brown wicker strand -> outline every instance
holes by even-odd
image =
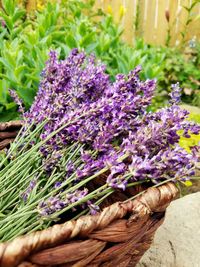
[[[121,203],[116,203],[104,209],[100,214],[93,216],[84,216],[75,221],[73,220],[61,225],[56,225],[48,229],[29,234],[15,239],[14,240],[0,245],[0,267],[14,267],[25,261],[41,266],[43,265],[48,266],[67,266],[109,266],[111,260],[109,254],[116,255],[114,262],[118,260],[122,266],[129,266],[129,261],[131,261],[130,252],[131,248],[135,247],[142,241],[147,246],[156,228],[156,222],[158,225],[162,218],[158,219],[154,216],[153,212],[160,212],[165,210],[167,205],[177,196],[178,191],[174,183],[171,182],[156,188],[150,188],[139,197],[134,200]],[[63,256],[62,263],[59,252],[62,254],[63,247],[65,252],[74,251],[71,256]],[[76,252],[82,249],[86,250],[81,254],[81,258],[77,258]],[[139,258],[142,253],[143,247],[135,256]],[[79,241],[69,241],[79,237]],[[92,262],[93,252],[95,254],[95,258]],[[40,260],[45,257],[46,263]],[[117,245],[112,245],[114,241]],[[72,249],[74,245],[77,249]]]
[[[13,142],[15,137],[16,137],[18,132],[22,125],[22,121],[12,121],[10,122],[0,123],[0,150],[1,150],[8,147],[9,146],[11,142]]]
[[[7,138],[12,138],[16,137],[16,136],[18,132],[17,131],[13,131],[9,132],[5,131],[6,132],[0,132],[0,140],[9,139]]]
[[[7,131],[13,129],[20,129],[23,124],[23,121],[19,120],[17,121],[13,121],[2,123],[0,123],[0,129],[1,133],[3,131]]]
[[[4,140],[0,142],[0,150],[4,149],[5,148],[11,143],[14,141],[14,138],[6,138],[8,139],[4,139]]]

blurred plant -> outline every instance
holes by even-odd
[[[2,0],[3,9],[0,12],[1,21],[0,34],[0,120],[6,121],[12,119],[17,118],[18,114],[16,105],[9,96],[8,89],[15,89],[18,95],[22,100],[27,110],[32,103],[35,95],[39,86],[40,74],[45,64],[49,50],[54,49],[59,53],[61,59],[65,58],[69,53],[72,48],[76,47],[80,50],[83,49],[88,53],[94,52],[108,67],[108,71],[112,78],[117,73],[127,73],[137,65],[141,64],[144,70],[142,77],[146,78],[151,78],[160,77],[162,66],[163,56],[156,53],[156,49],[150,47],[140,40],[136,41],[134,48],[122,42],[121,39],[122,29],[113,22],[112,16],[104,14],[101,10],[93,11],[94,0],[85,2],[72,0],[67,1],[63,0],[60,4],[52,3],[47,3],[42,9],[27,15],[24,8],[16,5],[16,0]]]
[[[167,23],[167,35],[165,43],[165,44],[168,48],[170,45],[170,44],[172,37],[172,30],[173,30],[175,25],[177,21],[177,19],[180,15],[182,10],[182,8],[180,5],[177,11],[174,19],[172,21],[172,19],[169,9],[166,9],[165,12],[165,16]]]
[[[126,7],[124,5],[120,5],[119,12],[119,19],[121,20],[123,18],[127,11]]]
[[[195,13],[194,15],[194,9],[197,5],[198,3],[199,5],[199,0],[193,0],[195,1],[191,1],[190,5],[188,6],[190,7],[184,6],[183,7],[187,13],[187,15],[186,22],[185,22],[183,31],[181,32],[182,40],[182,45],[184,45],[187,40],[186,41],[186,36],[188,32],[189,25],[196,19],[199,19],[198,15],[197,18]]]
[[[197,39],[195,35],[188,43],[188,47],[186,49],[186,54],[188,54],[188,61],[192,64],[193,64],[197,71],[200,69],[200,43]],[[189,77],[192,83],[195,84],[196,88],[197,88],[194,93],[193,105],[194,104],[200,106],[200,75],[199,75],[196,77],[195,77],[192,75]]]
[[[44,1],[42,0],[38,0],[37,3],[37,10],[42,11],[44,8]]]
[[[142,35],[141,34],[139,30],[140,30],[140,16],[141,12],[140,8],[141,6],[139,1],[138,1],[135,8],[136,8],[134,23],[135,36],[137,37]]]
[[[110,50],[110,55],[112,59],[109,66],[108,65],[108,70],[112,75],[113,76],[118,72],[126,74],[131,69],[132,69],[138,65],[142,65],[144,69],[141,75],[142,79],[148,79],[155,78],[159,79],[163,76],[162,69],[164,67],[163,64],[164,55],[160,53],[156,53],[158,49],[144,43],[145,42],[141,39],[137,39],[136,41],[135,39],[134,49],[131,47],[125,44],[120,44],[116,45],[118,46],[116,50],[114,49]]]
[[[168,28],[167,29],[167,34],[166,43],[165,41],[166,46],[169,46],[171,39],[172,35],[171,34],[170,19],[170,13],[168,9],[166,10],[165,11],[165,17],[167,21]]]
[[[111,5],[108,5],[107,8],[107,12],[108,14],[113,15],[113,10]]]
[[[90,8],[90,3],[85,4],[80,1],[63,1],[63,4],[47,3],[42,12],[36,11],[27,17],[25,10],[22,6],[18,7],[15,0],[2,0],[2,10],[0,10],[1,23],[0,30],[0,68],[1,72],[0,77],[0,108],[1,120],[9,120],[17,117],[16,106],[12,101],[8,93],[9,88],[15,89],[27,108],[31,106],[39,84],[40,74],[44,66],[48,53],[50,49],[55,49],[59,50],[61,57],[65,57],[73,47],[85,48],[92,51],[96,45],[97,33],[96,27],[82,11]]]
[[[159,94],[164,98],[167,97],[167,92],[170,92],[170,87],[172,83],[180,82],[181,87],[183,88],[182,101],[187,103],[191,103],[195,105],[200,106],[200,99],[199,95],[200,89],[200,83],[198,82],[200,79],[200,73],[198,68],[194,62],[187,57],[185,55],[181,49],[177,48],[169,48],[171,47],[166,48],[162,47],[160,51],[164,58],[164,67],[163,69],[164,75],[160,77],[159,82],[159,88],[164,88],[164,90],[159,90]]]

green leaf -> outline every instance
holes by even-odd
[[[98,42],[94,42],[92,43],[86,47],[86,52],[90,53],[94,51],[98,45]]]
[[[86,34],[88,29],[87,30],[87,26],[86,26],[84,21],[80,24],[79,29],[79,33],[83,36]]]
[[[21,80],[24,75],[24,71],[26,68],[27,67],[23,65],[18,67],[14,70],[14,73],[18,81],[22,81]]]
[[[7,81],[3,80],[0,80],[0,102],[1,104],[5,104],[7,101],[8,84]]]
[[[92,32],[86,35],[81,39],[80,44],[81,47],[85,47],[90,44],[92,43],[94,35],[95,35],[94,32]]]
[[[24,103],[29,105],[29,106],[31,105],[33,101],[35,96],[35,92],[34,90],[30,88],[24,89],[25,88],[21,88],[17,90],[17,91],[19,95],[22,99]]]
[[[7,112],[9,111],[3,111],[1,112],[0,113],[0,121],[3,122],[7,122],[7,121],[19,119],[19,113],[15,111],[10,112],[12,111]]]
[[[12,18],[11,18],[5,14],[1,14],[1,15],[3,18],[6,24],[6,25],[10,32],[11,32],[14,26],[12,20]]]
[[[26,73],[25,76],[34,81],[39,83],[39,77],[38,77],[35,75],[30,74]]]
[[[53,31],[51,35],[53,40],[55,41],[59,41],[63,40],[64,42],[64,35],[62,31],[54,31],[54,33]]]
[[[13,15],[15,7],[14,1],[12,0],[3,0],[1,1],[4,8],[4,9],[8,15]]]
[[[72,35],[73,34],[68,34],[66,38],[66,42],[68,46],[72,49],[72,48],[76,48],[77,46],[77,45],[76,41]]]
[[[13,109],[15,106],[16,108],[16,103],[14,102],[9,103],[5,104],[6,110]]]
[[[0,61],[4,66],[5,67],[8,69],[12,70],[13,69],[11,65],[9,63],[5,58],[1,57],[0,60]]]
[[[194,20],[191,18],[187,20],[186,25],[188,25]]]
[[[27,13],[23,10],[17,9],[16,10],[12,18],[13,23],[15,23]]]

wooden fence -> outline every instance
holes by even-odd
[[[123,38],[131,44],[135,36],[143,37],[146,42],[156,44],[158,45],[166,43],[167,38],[170,33],[170,45],[176,45],[182,40],[183,36],[186,41],[196,36],[200,40],[200,0],[136,0],[96,0],[96,8],[102,8],[105,12],[110,13],[114,16],[116,22],[119,22],[122,26],[124,30]],[[197,2],[189,14],[186,8],[190,7],[195,2]]]

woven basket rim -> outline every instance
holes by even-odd
[[[78,238],[81,240],[85,238],[98,239],[98,235],[104,233],[105,237],[111,231],[112,233],[112,227],[114,223],[129,215],[127,225],[133,223],[139,218],[149,216],[154,213],[164,212],[171,201],[177,198],[178,192],[176,185],[172,182],[169,182],[165,184],[157,187],[150,187],[140,196],[133,200],[122,202],[117,202],[105,208],[97,215],[85,215],[76,220],[67,221],[67,222],[59,225],[55,225],[44,230],[31,233],[18,237],[11,241],[0,244],[0,267],[13,267],[17,266],[31,255],[34,257],[41,256],[39,251],[44,250],[46,254],[50,248],[61,244],[67,241],[72,242],[74,238]],[[115,237],[113,237],[113,241],[115,241]]]

